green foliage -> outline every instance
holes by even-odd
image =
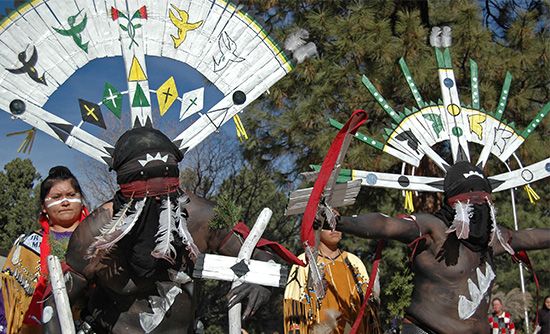
[[[549,1],[518,1],[510,0],[482,2],[471,0],[427,1],[428,8],[422,8],[422,1],[370,1],[250,0],[243,3],[264,18],[263,26],[281,41],[293,31],[303,28],[310,32],[309,40],[317,45],[319,56],[298,65],[295,70],[270,89],[270,94],[250,108],[242,119],[252,137],[246,144],[244,155],[248,161],[279,172],[283,179],[274,178],[278,184],[296,184],[297,173],[309,170],[308,165],[321,162],[336,132],[328,126],[328,117],[344,122],[354,109],[362,108],[369,112],[369,121],[360,131],[382,142],[383,129],[391,126],[390,118],[375,101],[361,82],[361,76],[366,74],[394,109],[401,111],[416,104],[397,63],[400,58],[405,58],[424,101],[437,101],[441,96],[434,53],[427,40],[431,26],[448,25],[453,29],[451,54],[462,105],[471,104],[469,59],[475,60],[479,66],[481,106],[490,113],[496,109],[506,71],[511,71],[513,78],[504,118],[515,121],[521,132],[550,98],[548,78],[550,71],[550,37],[547,25],[550,9]],[[400,313],[399,308],[407,304],[410,287],[403,263],[409,250],[392,243],[385,248],[382,266],[382,280],[384,321]],[[361,191],[356,205],[340,210],[344,215],[377,211],[392,215],[403,212],[403,198],[399,192],[369,188]],[[388,155],[353,140],[342,167],[400,173],[400,163]],[[520,228],[550,226],[549,187],[539,182],[532,186],[542,198],[535,206],[531,205],[521,190],[516,192]],[[549,138],[547,118],[521,147],[519,154],[525,166],[548,157]],[[519,285],[518,267],[506,256],[497,258],[497,281],[502,290],[509,290]],[[505,226],[513,227],[509,192],[497,196],[498,216]],[[421,194],[415,197],[415,206],[418,211],[435,212],[440,203],[435,194]],[[372,241],[351,239],[344,244],[350,250],[363,250],[363,260],[368,263],[374,248]],[[546,251],[529,252],[542,282],[550,280],[543,255]],[[489,173],[493,175],[507,171],[502,163],[491,163]],[[423,162],[419,174],[435,175],[430,165]],[[528,289],[534,295],[532,279],[527,277]]]
[[[241,218],[242,214],[242,207],[236,204],[234,200],[227,194],[221,194],[217,199],[217,203],[214,209],[215,215],[213,219],[209,223],[209,227],[212,229],[220,229],[229,228],[236,224]]]
[[[35,185],[40,177],[36,170],[29,159],[21,159],[17,158],[4,166],[4,170],[0,172],[0,249],[5,250],[10,250],[14,240],[21,234],[26,233],[38,227],[36,221],[40,209],[38,203],[37,195],[35,193]]]

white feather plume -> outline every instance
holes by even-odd
[[[305,39],[309,38],[309,33],[307,30],[303,29],[298,29],[298,30],[290,34],[285,41],[284,45],[284,49],[285,49],[292,52],[296,50],[298,48],[306,44]]]
[[[156,246],[151,253],[152,257],[168,260],[171,264],[175,262],[176,251],[172,243],[174,240],[173,232],[177,232],[175,215],[169,195],[167,198],[163,200],[161,210],[159,217],[159,228],[156,234]]]
[[[450,233],[455,232],[458,239],[467,239],[469,236],[470,219],[472,218],[473,214],[473,204],[457,202],[454,206],[455,216],[451,226],[447,229],[446,233]]]
[[[292,52],[294,60],[299,64],[303,62],[306,59],[318,55],[316,45],[312,42],[306,43],[306,40],[309,36],[309,32],[304,29],[300,29],[290,35],[285,41],[284,48],[288,51]]]
[[[489,202],[488,205],[489,205],[492,223],[491,238],[489,244],[490,246],[494,247],[497,239],[502,246],[509,254],[514,255],[515,253],[511,246],[508,243],[504,238],[497,224],[496,215],[496,209],[493,204],[494,203]]]
[[[100,244],[105,242],[107,236],[114,232],[126,217],[128,211],[131,206],[133,199],[131,199],[128,203],[124,204],[117,214],[106,224],[100,228],[100,235],[96,236],[94,241],[88,248],[87,252],[86,259],[90,259],[94,257],[98,254],[97,246]]]
[[[183,242],[187,247],[186,247],[189,252],[192,259],[196,259],[200,253],[199,249],[195,244],[192,236],[188,229],[187,224],[187,214],[183,208],[189,201],[189,199],[184,193],[178,197],[177,202],[176,217],[178,225],[178,233]]]
[[[94,239],[96,239],[88,249],[87,259],[91,259],[107,255],[112,249],[118,241],[119,241],[131,231],[140,216],[147,198],[144,199],[136,203],[133,212],[128,215],[132,202],[132,201],[124,205],[114,218],[100,230],[101,234]]]
[[[302,63],[305,59],[316,56],[318,54],[316,46],[313,42],[308,42],[307,44],[301,47],[300,47],[293,52],[293,57],[296,61],[298,64]]]

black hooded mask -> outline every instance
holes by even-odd
[[[112,169],[117,172],[117,183],[122,186],[137,181],[146,181],[151,179],[178,178],[179,174],[178,162],[183,159],[183,155],[168,137],[158,130],[150,128],[143,127],[129,130],[122,135],[117,142],[114,149]],[[120,248],[125,250],[129,264],[134,274],[140,277],[149,277],[158,269],[164,269],[172,265],[170,262],[152,256],[151,252],[155,247],[162,201],[168,196],[175,201],[176,197],[183,194],[177,186],[170,188],[171,193],[166,192],[147,198],[140,216],[134,227],[120,242]],[[131,195],[119,190],[113,199],[114,211],[115,216],[123,205],[129,202]],[[183,246],[182,242],[174,244],[179,254]],[[134,198],[133,207],[140,197]],[[179,257],[175,257],[177,262]]]
[[[457,163],[450,168],[447,173],[444,180],[444,202],[441,209],[435,215],[444,221],[447,226],[451,226],[455,216],[456,212],[449,200],[458,195],[463,195],[467,198],[469,193],[485,193],[490,194],[492,190],[489,180],[485,176],[482,170],[468,162],[463,161]],[[467,247],[474,251],[481,251],[488,247],[492,227],[491,220],[491,211],[488,200],[481,203],[473,204],[473,216],[470,220],[469,229],[469,237],[466,239],[460,239]]]

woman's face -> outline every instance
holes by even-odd
[[[547,309],[550,309],[550,297],[549,297],[545,299],[544,303]]]
[[[73,187],[70,180],[63,180],[55,183],[47,194],[43,204],[43,210],[48,215],[51,226],[59,226],[66,229],[70,228],[74,225],[76,227],[82,211],[81,194],[76,191]]]

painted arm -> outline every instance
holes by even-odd
[[[364,215],[351,217],[341,217],[336,229],[344,233],[348,233],[359,237],[371,239],[390,239],[399,241],[405,243],[409,243],[419,237],[422,231],[422,235],[429,233],[430,231],[426,222],[437,218],[430,215],[420,215],[416,216],[417,225],[413,221],[406,219],[396,219],[380,213],[369,213]],[[419,231],[420,226],[421,231]]]
[[[550,248],[550,228],[532,228],[519,230],[517,231],[502,227],[500,227],[501,231],[504,235],[506,240],[507,240],[514,251],[548,249]],[[499,243],[494,249],[495,256],[505,253],[504,249]]]

